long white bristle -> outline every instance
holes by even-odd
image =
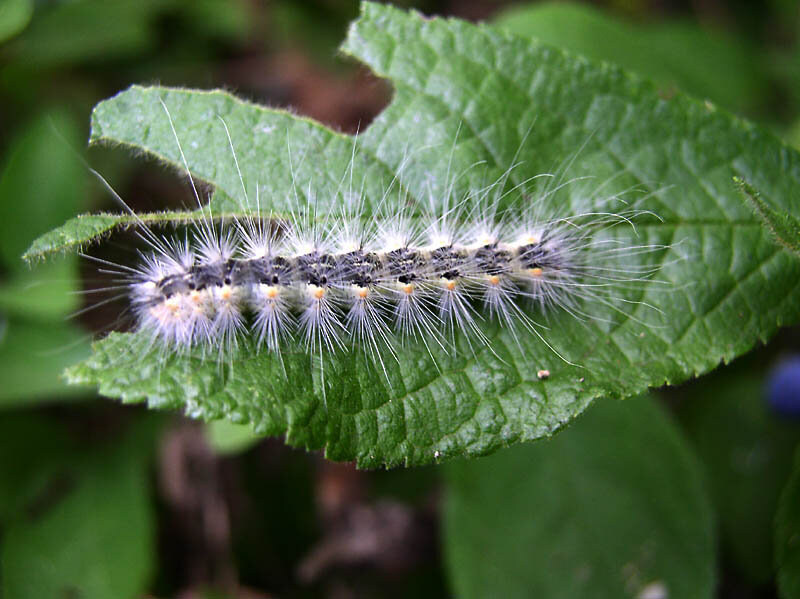
[[[473,352],[492,345],[484,323],[495,321],[518,341],[524,335],[535,335],[550,347],[542,321],[550,312],[562,310],[580,320],[593,318],[593,305],[622,311],[629,300],[615,297],[619,290],[651,280],[657,269],[648,255],[666,252],[668,246],[621,242],[612,232],[625,227],[635,235],[637,222],[655,215],[627,204],[631,189],[617,195],[604,191],[610,180],[597,184],[592,196],[587,179],[544,173],[507,186],[518,159],[495,181],[463,189],[460,173],[451,173],[452,152],[444,185],[428,185],[415,193],[427,199],[423,207],[402,197],[398,208],[389,200],[390,189],[379,198],[366,197],[364,185],[353,182],[356,139],[350,167],[335,192],[341,208],[325,214],[318,214],[312,181],[297,181],[290,151],[289,164],[293,180],[295,210],[281,218],[260,215],[261,198],[249,198],[228,126],[221,121],[242,187],[241,210],[253,215],[215,226],[210,209],[202,206],[194,181],[191,186],[203,215],[194,232],[182,240],[163,239],[148,230],[139,236],[151,247],[137,266],[120,266],[138,326],[168,351],[183,352],[197,346],[224,356],[245,336],[251,336],[257,348],[280,355],[289,344],[313,355],[329,352],[361,351],[386,372],[385,358],[396,359],[403,342],[420,342],[432,356],[434,348],[455,353],[462,337]],[[558,214],[565,204],[553,202],[567,187],[578,184],[590,190],[584,203],[592,209],[572,214]],[[165,105],[184,165],[186,160]],[[389,187],[399,185],[397,176]]]

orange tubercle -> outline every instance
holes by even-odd
[[[537,277],[537,278],[542,276],[543,272],[542,268],[537,267],[535,268],[529,269],[528,273],[532,276]]]
[[[406,294],[410,295],[414,290],[414,286],[411,284],[405,284],[402,288],[402,289]]]
[[[320,299],[322,299],[325,294],[325,289],[318,287],[313,293],[314,297],[319,300]]]
[[[166,300],[165,305],[166,309],[174,314],[179,310],[179,303],[177,298],[173,297]]]
[[[491,275],[488,279],[491,285],[498,285],[500,281],[500,277],[496,275]]]
[[[267,292],[266,290],[266,295],[268,299],[275,299],[278,295],[279,293],[277,288],[273,287],[268,287]]]

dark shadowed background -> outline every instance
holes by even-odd
[[[92,336],[128,325],[118,319],[125,302],[96,306],[98,299],[77,292],[97,286],[97,266],[72,256],[30,268],[19,258],[34,238],[80,212],[118,209],[83,161],[99,171],[137,212],[191,206],[190,185],[153,161],[133,157],[122,148],[86,148],[92,106],[135,82],[228,90],[261,104],[287,108],[349,133],[364,129],[391,99],[390,87],[336,52],[349,22],[359,14],[357,2],[325,0],[0,0],[0,561],[0,596],[72,599],[142,597],[220,598],[313,597],[450,597],[469,576],[442,555],[454,525],[442,527],[444,497],[473,477],[467,466],[426,468],[368,472],[284,446],[280,439],[255,439],[245,427],[225,423],[201,424],[171,413],[157,413],[99,398],[89,389],[64,386],[59,372],[88,354]],[[666,93],[679,88],[769,127],[789,143],[800,146],[800,9],[796,0],[609,0],[590,3],[431,0],[395,3],[427,13],[480,20],[598,59],[614,62],[657,81]],[[659,394],[702,467],[704,484],[715,511],[717,597],[775,598],[772,521],[800,439],[798,365],[790,359],[800,351],[798,329],[785,329],[772,342],[703,379]],[[130,258],[130,231],[109,238],[101,251],[123,261]],[[666,599],[655,582],[637,581],[632,597]],[[524,535],[509,535],[509,554],[535,554]],[[608,505],[608,530],[624,526],[625,506]],[[563,459],[552,443],[521,450],[550,452],[534,459]],[[476,467],[474,477],[492,478],[491,457]],[[589,540],[577,537],[573,550],[578,557]],[[451,504],[452,519],[465,517]],[[593,539],[602,554],[604,539]]]

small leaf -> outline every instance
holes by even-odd
[[[755,188],[744,180],[738,177],[733,179],[741,191],[753,212],[771,232],[776,241],[796,254],[800,255],[800,221],[787,212],[779,212],[768,205]]]
[[[616,599],[624,597],[679,597],[683,599],[711,599],[714,588],[714,547],[712,510],[701,481],[700,467],[682,437],[660,406],[647,397],[623,402],[606,401],[592,408],[559,436],[549,441],[514,448],[483,460],[453,462],[446,469],[448,483],[444,511],[444,536],[445,558],[455,596],[465,599],[485,597],[536,597],[542,599]]]
[[[794,467],[790,477],[782,492],[775,520],[775,566],[777,570],[777,583],[781,599],[800,599],[800,445],[795,453]]]

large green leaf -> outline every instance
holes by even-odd
[[[647,301],[655,310],[636,304],[629,319],[587,304],[583,308],[603,317],[582,323],[560,311],[548,318],[547,341],[577,367],[566,363],[534,335],[523,335],[518,348],[508,332],[486,325],[493,349],[447,356],[411,344],[400,349],[398,363],[387,361],[387,377],[359,352],[326,356],[323,370],[303,353],[287,348],[282,362],[246,342],[224,359],[198,351],[175,357],[152,347],[145,334],[114,334],[96,344],[94,357],[68,371],[70,381],[98,385],[104,394],[128,401],[149,400],[151,406],[182,407],[194,417],[252,422],[259,434],[286,434],[288,443],[324,449],[331,459],[357,460],[360,465],[424,463],[457,455],[479,455],[505,445],[549,435],[600,396],[623,397],[705,372],[745,351],[800,315],[800,264],[778,246],[742,202],[731,180],[740,175],[771,200],[776,209],[793,211],[791,198],[800,198],[800,156],[767,133],[712,106],[683,96],[661,97],[654,86],[609,65],[597,65],[530,40],[456,20],[428,19],[387,6],[366,3],[343,48],[395,84],[394,101],[356,141],[304,118],[242,102],[225,93],[134,87],[97,106],[93,115],[92,140],[126,144],[152,154],[179,168],[182,161],[162,101],[169,111],[192,173],[216,187],[211,203],[215,216],[253,210],[257,187],[261,205],[277,214],[289,213],[311,189],[318,214],[337,210],[348,172],[373,207],[398,175],[387,203],[445,197],[450,183],[461,193],[500,178],[513,164],[507,189],[543,172],[566,170],[569,177],[593,177],[587,185],[567,186],[557,195],[557,207],[567,216],[579,207],[603,209],[598,194],[585,194],[588,185],[605,186],[604,192],[641,189],[640,207],[658,213],[664,221],[642,220],[637,238],[627,228],[619,238],[633,244],[673,244],[672,250],[643,257],[661,264],[656,283],[614,291],[626,299]],[[92,224],[103,230],[114,223],[106,216],[81,218],[84,233],[75,232],[73,221],[36,244],[35,256],[87,242]],[[228,126],[247,192],[243,191],[222,121]],[[551,371],[546,381],[536,377],[541,368]]]
[[[701,482],[700,467],[682,437],[661,408],[650,399],[644,398],[623,402],[605,401],[592,408],[559,436],[545,443],[518,447],[483,460],[454,462],[446,468],[448,484],[445,504],[444,547],[454,595],[463,599],[485,597],[559,599],[649,597],[711,598],[714,586],[714,545],[711,507]]]
[[[713,100],[728,108],[740,110],[754,107],[762,101],[768,84],[755,48],[750,46],[746,39],[738,39],[689,21],[663,21],[647,24],[635,24],[616,19],[590,4],[567,2],[538,2],[534,4],[513,6],[499,15],[494,21],[495,25],[517,34],[535,37],[539,40],[599,60],[605,60],[649,77],[668,89],[676,87],[693,95]]]

